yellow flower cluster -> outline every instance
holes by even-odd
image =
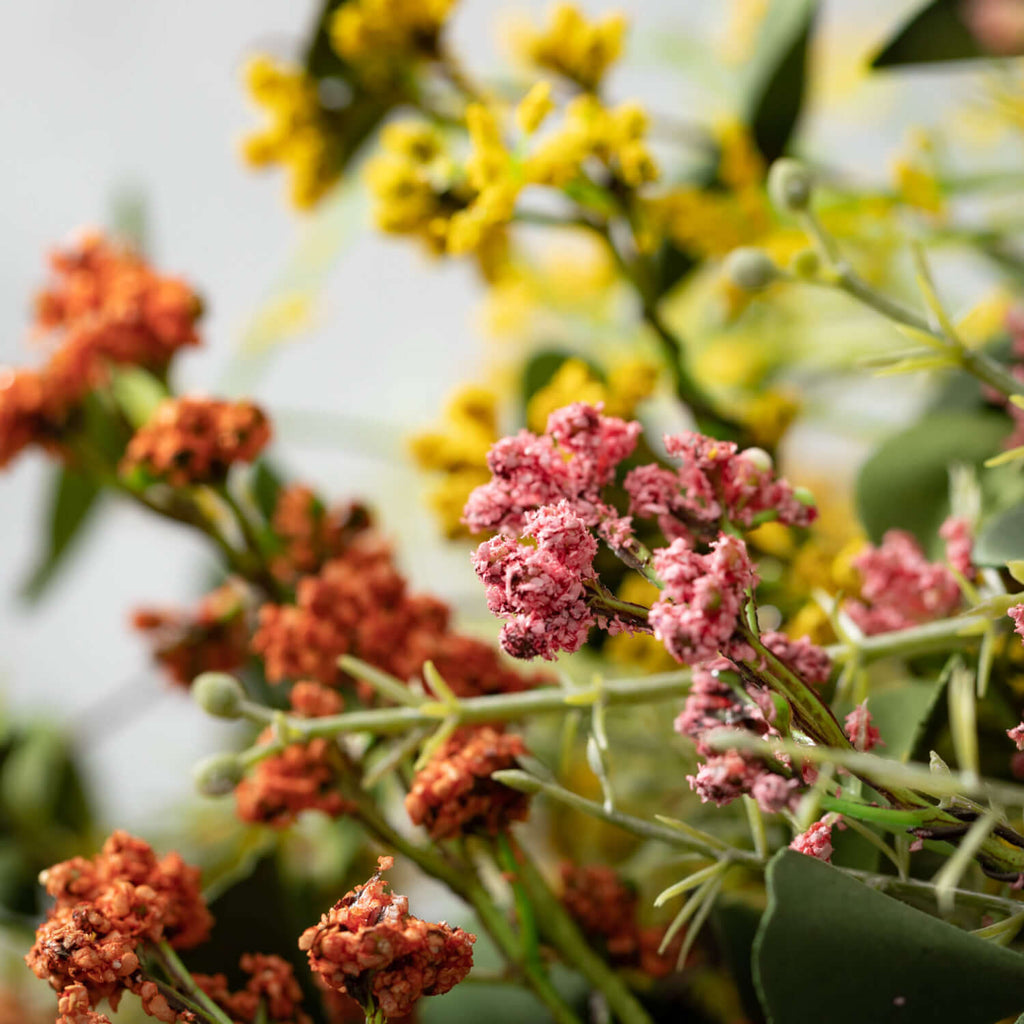
[[[290,193],[293,204],[300,209],[310,209],[337,180],[342,170],[339,145],[329,129],[319,98],[315,81],[299,67],[277,62],[268,55],[257,55],[246,65],[245,80],[250,97],[268,114],[269,122],[265,128],[249,135],[243,141],[243,155],[249,166],[262,167],[279,164],[285,168],[290,180]]]
[[[355,64],[387,62],[418,56],[430,57],[436,54],[438,37],[457,0],[349,0],[337,9],[331,20],[330,35],[332,46],[342,58]]]
[[[554,9],[545,28],[540,31],[530,31],[522,41],[522,49],[528,60],[573,82],[586,92],[596,91],[607,71],[621,56],[627,23],[622,14],[613,14],[589,23],[580,10],[571,4],[560,3]]]
[[[446,536],[452,539],[468,534],[461,522],[462,511],[471,490],[491,479],[486,460],[489,449],[499,439],[497,419],[497,398],[489,389],[470,384],[456,392],[445,407],[442,425],[438,429],[419,433],[412,438],[410,444],[413,457],[420,468],[441,474],[440,480],[429,493],[428,502],[436,514]]]
[[[716,139],[720,152],[718,179],[723,188],[707,189],[691,186],[675,188],[646,202],[646,210],[654,231],[668,236],[683,250],[705,258],[722,256],[738,247],[756,242],[771,230],[772,222],[770,209],[762,187],[765,169],[763,160],[747,128],[739,122],[728,122],[718,129]]]
[[[658,366],[649,360],[638,358],[628,358],[615,365],[603,381],[581,358],[570,358],[563,363],[547,384],[532,395],[527,407],[527,427],[536,432],[543,432],[551,413],[573,402],[603,403],[606,414],[631,419],[638,404],[652,394],[658,379]]]
[[[470,150],[462,168],[455,163],[439,135],[430,126],[406,123],[393,126],[382,135],[382,153],[368,164],[368,180],[376,201],[376,222],[385,232],[420,236],[435,253],[476,254],[487,273],[503,251],[504,229],[513,217],[519,193],[530,184],[563,188],[581,179],[586,161],[599,161],[622,182],[634,187],[655,179],[658,173],[645,141],[647,117],[636,103],[607,108],[593,96],[578,96],[567,105],[562,126],[546,135],[529,153],[506,145],[496,110],[479,102],[469,105],[466,114]],[[514,111],[514,118],[527,138],[539,129],[552,108],[548,84],[536,85]]]

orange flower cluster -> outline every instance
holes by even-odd
[[[459,730],[441,747],[417,775],[405,800],[406,809],[413,823],[425,826],[433,840],[442,840],[469,833],[497,834],[512,822],[525,819],[528,812],[528,795],[500,784],[490,778],[493,772],[518,766],[516,758],[528,753],[523,739],[517,735],[505,735],[488,725],[474,730]]]
[[[339,793],[340,774],[342,767],[339,749],[333,740],[317,738],[309,742],[289,745],[281,753],[259,761],[253,771],[236,786],[235,793],[238,816],[245,821],[286,828],[303,810],[318,810],[334,818],[349,812],[352,804]],[[344,704],[339,693],[312,681],[300,681],[293,686],[289,696],[293,711],[303,717],[321,717],[339,712]],[[270,741],[274,731],[268,728],[260,737],[261,741]]]
[[[365,1008],[380,1007],[388,1019],[408,1014],[421,996],[442,995],[467,976],[472,966],[472,946],[476,937],[458,928],[452,930],[446,923],[428,923],[409,914],[407,897],[393,894],[380,875],[394,865],[393,857],[380,857],[378,872],[364,885],[346,893],[316,925],[305,930],[299,940],[299,948],[307,952],[311,969],[331,988],[347,993]]]
[[[327,509],[310,487],[296,484],[283,489],[277,497],[271,523],[275,535],[282,548],[274,561],[273,568],[276,577],[289,582],[298,576],[318,571],[328,559],[341,555],[349,546],[356,536],[371,525],[369,511],[358,503]]]
[[[56,252],[50,258],[55,281],[37,297],[36,326],[39,333],[61,329],[60,342],[41,369],[0,369],[0,468],[34,442],[54,449],[86,394],[105,382],[109,364],[140,365],[161,372],[179,348],[199,343],[195,325],[202,308],[193,290],[181,280],[159,276],[140,256],[96,234],[86,235],[75,248]]]
[[[266,1019],[277,1024],[311,1024],[311,1019],[299,1009],[303,994],[290,964],[278,956],[258,954],[244,954],[240,962],[242,970],[250,976],[242,992],[231,993],[224,974],[208,975],[196,974],[192,976],[198,986],[235,1020],[241,1024],[251,1024],[257,1019],[261,1005],[266,1006]]]
[[[204,596],[194,611],[182,611],[141,608],[134,612],[132,619],[133,628],[145,634],[155,660],[163,667],[175,683],[188,688],[196,676],[205,671],[231,671],[243,665],[248,655],[249,630],[248,617],[248,593],[239,582],[229,582]]]
[[[641,928],[638,922],[638,899],[636,893],[624,883],[614,870],[605,866],[579,866],[565,862],[561,869],[563,888],[561,901],[591,943],[601,951],[614,966],[638,969],[655,978],[666,976],[674,970],[675,960],[682,935],[663,956],[657,952],[664,936],[664,929],[655,927]]]
[[[271,439],[270,422],[261,409],[249,402],[232,402],[195,396],[185,396],[166,400],[160,404],[151,420],[137,431],[129,443],[120,468],[123,475],[138,471],[176,486],[218,482],[223,480],[233,463],[253,461]]]
[[[78,857],[51,867],[40,876],[47,891],[56,901],[46,921],[38,928],[34,945],[24,959],[36,975],[48,981],[61,997],[61,1012],[67,1021],[85,1021],[96,1024],[107,1019],[99,1014],[88,1015],[105,998],[115,1010],[125,989],[139,994],[148,1013],[163,1021],[190,1020],[190,1016],[179,1016],[152,981],[143,977],[137,947],[165,940],[177,948],[189,948],[207,939],[213,921],[200,894],[198,870],[185,864],[178,854],[172,853],[159,860],[147,843],[118,830],[108,839],[99,855],[90,860]]]
[[[251,648],[263,658],[267,677],[271,682],[308,677],[327,685],[339,686],[348,678],[337,666],[339,656],[349,653],[404,680],[419,674],[425,661],[431,659],[458,696],[523,690],[536,682],[503,666],[495,650],[484,643],[449,632],[449,608],[434,596],[409,594],[404,578],[395,569],[389,548],[371,531],[359,532],[340,555],[327,561],[317,573],[298,580],[295,604],[266,604],[260,609],[258,626]],[[368,701],[374,694],[364,686],[359,694]]]

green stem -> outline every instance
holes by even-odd
[[[554,783],[545,782],[517,768],[493,773],[492,779],[512,788],[529,793],[540,793],[560,803],[607,822],[635,835],[696,852],[716,860],[726,858],[753,866],[762,862],[756,853],[731,847],[712,837],[705,841],[695,829],[680,831],[614,810],[609,810],[599,803],[589,800]]]
[[[218,1024],[233,1024],[231,1019],[196,983],[191,973],[168,943],[162,940],[153,947],[154,955],[176,987],[192,1002],[198,1005],[209,1018]]]
[[[835,240],[825,229],[813,212],[808,210],[803,217],[805,228],[813,238],[834,276],[834,280],[821,282],[829,286],[836,287],[893,322],[904,325],[929,336],[942,344],[946,352],[967,372],[1007,397],[1022,393],[1024,385],[1003,367],[984,352],[968,348],[934,327],[928,318],[900,302],[876,290],[860,277],[842,254]]]
[[[366,829],[384,844],[415,863],[426,873],[442,882],[473,907],[483,926],[510,963],[516,966],[538,998],[548,1007],[557,1024],[582,1024],[551,983],[543,966],[528,959],[510,925],[474,872],[464,865],[451,863],[433,849],[420,846],[397,832],[367,801],[363,793],[356,795],[357,808],[356,815]]]
[[[576,924],[554,895],[526,852],[519,846],[517,861],[518,874],[534,908],[542,935],[561,955],[566,963],[578,969],[597,991],[601,992],[614,1016],[624,1024],[652,1024],[650,1016],[618,975],[600,955],[589,945]]]
[[[381,735],[396,734],[454,717],[461,725],[514,720],[546,712],[567,713],[600,699],[607,704],[647,704],[684,696],[690,688],[691,673],[688,668],[638,679],[606,680],[598,686],[569,690],[561,687],[546,687],[514,693],[489,695],[462,699],[453,705],[426,702],[416,707],[407,706],[366,709],[313,719],[282,716],[290,735],[299,741],[359,732]],[[253,720],[266,725],[281,713],[247,702],[244,713]],[[253,763],[259,760],[262,746],[248,752],[247,759]],[[280,748],[268,743],[266,756]]]

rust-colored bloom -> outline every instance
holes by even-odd
[[[230,582],[205,595],[193,611],[140,608],[133,613],[132,622],[135,629],[143,633],[151,646],[152,655],[175,683],[188,688],[196,676],[205,671],[230,671],[243,665],[248,655],[249,630],[247,592],[239,583]]]
[[[450,632],[448,607],[433,596],[410,594],[403,577],[396,571],[387,545],[371,531],[358,532],[340,556],[329,559],[318,572],[299,579],[294,604],[265,604],[260,610],[258,627],[252,641],[252,650],[263,658],[267,677],[271,682],[305,678],[335,687],[349,680],[336,663],[342,654],[351,654],[399,678],[409,679],[421,674],[424,662],[431,659],[457,695],[464,696],[526,689],[541,677],[524,677],[503,665],[496,651],[484,643]],[[361,698],[372,701],[374,692],[361,683],[358,687]]]
[[[25,960],[34,973],[58,991],[62,1024],[102,1024],[107,1019],[93,1010],[105,998],[114,1010],[125,990],[139,994],[146,1012],[165,1022],[194,1020],[189,1012],[171,1006],[157,985],[143,974],[138,947],[166,940],[178,948],[188,948],[207,939],[212,921],[199,890],[199,871],[185,864],[176,852],[159,859],[145,842],[120,831],[110,836],[100,853],[90,860],[80,857],[55,865],[41,874],[41,880],[56,903],[37,930],[36,939]]]
[[[318,810],[332,817],[338,817],[350,811],[351,805],[339,792],[341,766],[337,747],[330,739],[316,738],[309,742],[289,745],[279,754],[263,759],[235,789],[237,812],[241,820],[281,827],[289,826],[303,810]],[[268,731],[261,739],[269,740],[272,734]]]
[[[334,507],[326,507],[313,490],[307,486],[296,484],[283,489],[277,498],[271,520],[273,531],[282,548],[274,560],[273,569],[278,578],[287,581],[302,575],[316,572],[331,558],[341,555],[358,535],[370,527],[371,521],[368,509],[357,503]]]
[[[178,949],[192,948],[207,939],[213,922],[201,894],[199,869],[186,864],[178,853],[172,852],[159,859],[148,843],[118,829],[106,841],[100,853],[91,860],[77,857],[53,866],[42,873],[40,879],[47,891],[56,901],[55,909],[73,909],[83,902],[97,904],[104,909],[103,900],[114,886],[122,881],[136,886],[149,886],[163,901],[159,915],[160,935]]]
[[[242,956],[240,963],[242,970],[250,976],[243,991],[232,993],[223,974],[209,975],[195,974],[193,978],[200,988],[235,1020],[247,1024],[256,1020],[262,1004],[266,1007],[267,1018],[277,1024],[310,1024],[310,1018],[299,1009],[303,996],[302,990],[294,976],[292,965],[278,956],[249,953]]]
[[[528,752],[521,736],[502,733],[487,725],[473,730],[460,730],[439,748],[427,764],[417,775],[405,800],[405,806],[413,823],[424,825],[433,839],[445,839],[472,832],[495,835],[513,821],[524,820],[528,812],[528,795],[491,780],[492,772],[517,767],[517,758]]]
[[[185,396],[166,400],[160,404],[151,420],[137,431],[129,443],[120,467],[123,474],[139,471],[177,486],[223,481],[232,464],[254,460],[270,440],[271,430],[267,417],[257,406],[247,401],[232,402],[195,396]]]
[[[681,936],[664,955],[658,953],[665,929],[654,927],[641,928],[638,921],[638,900],[636,892],[624,883],[613,869],[602,865],[580,866],[565,862],[561,868],[563,888],[561,901],[590,942],[601,951],[614,966],[639,969],[652,977],[663,977],[673,970]]]
[[[380,875],[394,865],[393,857],[380,857],[378,871],[365,885],[356,887],[334,905],[316,925],[305,930],[299,940],[299,948],[307,952],[311,969],[330,987],[349,994],[366,1009],[378,1005],[389,1019],[407,1014],[421,996],[443,994],[467,976],[472,966],[472,946],[475,936],[443,923],[428,923],[409,914],[407,897],[394,894]]]
[[[180,280],[158,275],[140,256],[94,233],[85,235],[75,247],[55,252],[50,258],[55,280],[36,297],[36,332],[55,342],[42,369],[0,369],[0,468],[33,443],[56,450],[64,433],[74,422],[79,404],[88,392],[104,384],[111,364],[138,365],[162,372],[179,348],[199,343],[195,325],[202,308],[192,289]]]

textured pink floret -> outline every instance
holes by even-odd
[[[789,482],[775,478],[771,457],[757,448],[740,452],[735,444],[711,439],[695,432],[665,436],[666,450],[681,463],[675,472],[653,465],[638,467],[627,475],[624,486],[631,498],[630,512],[638,516],[656,519],[668,539],[704,534],[723,517],[736,524],[750,527],[758,517],[768,517],[789,525],[808,526],[817,515],[814,507],[799,500]]]
[[[854,708],[845,718],[845,732],[853,745],[858,751],[868,752],[880,744],[880,732],[873,724],[866,700]]]
[[[731,750],[710,756],[705,763],[699,766],[696,776],[687,776],[687,780],[703,802],[711,802],[718,806],[724,806],[750,790],[762,769],[759,762],[748,758],[737,751]]]
[[[805,832],[794,838],[790,845],[791,849],[825,862],[830,862],[833,850],[831,840],[832,825],[827,818],[815,823]]]
[[[1014,631],[1024,640],[1024,603],[1009,608],[1008,613],[1009,617],[1014,621]]]
[[[650,610],[649,621],[655,635],[678,661],[693,665],[732,653],[732,640],[747,588],[757,581],[743,541],[724,534],[712,544],[710,553],[704,556],[692,550],[684,540],[675,540],[669,547],[655,550],[653,561],[655,570],[665,585],[663,595]]]
[[[972,555],[973,541],[970,521],[965,517],[952,516],[946,519],[940,528],[939,535],[946,543],[946,560],[954,570],[970,581],[976,575],[976,570],[972,563]]]
[[[1024,721],[1021,724],[1007,731],[1008,737],[1016,744],[1018,751],[1024,751]]]
[[[760,773],[753,783],[750,794],[765,813],[777,813],[794,805],[797,801],[800,784],[798,780],[784,777],[773,772],[765,770]]]
[[[528,511],[566,499],[589,527],[619,514],[601,501],[601,489],[613,480],[616,468],[634,449],[641,430],[639,423],[603,416],[601,407],[577,403],[556,411],[549,419],[548,434],[538,436],[526,430],[497,442],[488,453],[488,464],[493,480],[473,490],[464,509],[463,520],[472,532],[495,530],[517,534],[522,528]]]
[[[832,668],[832,662],[826,651],[814,643],[806,636],[794,641],[784,634],[777,632],[770,632],[762,635],[761,642],[792,671],[806,683],[813,686],[820,686],[828,681]]]
[[[956,578],[945,565],[928,562],[915,538],[905,531],[889,530],[879,547],[870,546],[853,561],[862,578],[861,599],[846,602],[845,609],[858,627],[868,636],[903,629],[952,614],[960,605],[961,595]]]
[[[591,534],[585,522],[574,512],[570,503],[564,499],[554,505],[548,505],[527,513],[523,536],[533,537],[541,548],[551,553],[570,569],[588,576],[593,576],[592,563],[597,551],[597,541]]]
[[[576,651],[582,646],[595,619],[587,605],[584,581],[594,578],[592,563],[598,545],[584,523],[566,501],[526,513],[525,532],[537,542],[535,546],[527,546],[508,536],[500,535],[482,543],[473,556],[474,569],[485,586],[489,608],[495,614],[510,619],[501,632],[501,644],[506,651],[517,658],[541,657],[552,660],[559,651]]]

